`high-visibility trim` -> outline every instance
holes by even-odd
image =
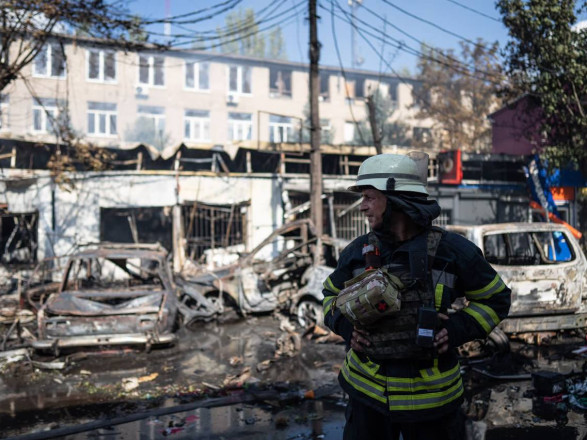
[[[482,299],[487,299],[491,297],[495,294],[500,292],[505,289],[505,284],[497,273],[495,277],[488,285],[480,289],[472,291],[465,291],[466,297],[471,300]]]
[[[476,302],[470,301],[468,306],[463,309],[463,311],[473,317],[482,327],[488,335],[492,330],[493,328],[499,324],[500,320],[494,310],[487,306],[483,304]]]
[[[354,388],[358,391],[382,403],[387,403],[387,399],[385,395],[385,387],[378,384],[352,371],[349,367],[347,362],[345,361],[341,369],[341,372],[346,381]]]
[[[440,310],[442,303],[442,298],[444,289],[444,285],[442,284],[437,284],[435,288],[435,307],[437,311]]]
[[[441,373],[437,370],[427,377],[407,378],[388,378],[387,385],[387,390],[390,392],[404,392],[408,391],[413,392],[444,388],[449,387],[461,378],[460,367],[458,364],[454,367],[446,372]]]
[[[460,376],[460,366],[458,363],[452,368],[444,372],[440,372],[438,368],[438,360],[436,359],[432,368],[420,370],[421,377],[401,378],[403,377],[390,377],[378,373],[380,365],[370,361],[362,362],[353,350],[349,350],[346,357],[345,362],[349,369],[356,371],[363,376],[370,377],[374,383],[382,386],[386,385],[388,391],[424,390],[429,389],[436,389],[449,386]]]
[[[326,277],[328,278],[324,281],[323,286],[325,289],[335,294],[338,294],[340,291],[340,289],[336,288],[329,277]]]
[[[328,296],[324,298],[323,303],[323,313],[325,317],[328,313],[329,313],[336,298],[335,296]]]
[[[459,376],[458,381],[451,387],[445,390],[433,393],[418,394],[410,395],[402,395],[388,396],[389,402],[389,407],[390,411],[409,410],[422,410],[440,407],[448,404],[461,396],[464,392],[462,381]]]
[[[378,373],[380,368],[380,364],[368,360],[364,362],[359,358],[355,351],[351,349],[347,354],[345,362],[348,362],[350,368],[352,368],[360,373],[371,377],[378,383],[383,386],[386,383],[387,377]]]

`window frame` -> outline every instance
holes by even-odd
[[[184,65],[184,89],[186,90],[198,92],[210,92],[210,63],[206,61],[194,60],[185,60]],[[201,72],[201,66],[206,65],[208,74],[207,83],[207,88],[200,88]],[[192,88],[187,85],[188,75],[188,66],[189,64],[193,65],[193,77],[192,77],[194,85]]]
[[[88,48],[86,51],[86,80],[89,82],[103,83],[112,84],[116,84],[118,81],[118,65],[117,52],[113,50],[102,49],[92,48]],[[113,54],[114,70],[114,79],[105,79],[106,63],[106,54]],[[98,53],[98,78],[90,78],[90,59],[91,53]]]
[[[186,110],[184,113],[184,124],[183,137],[185,141],[196,142],[211,142],[210,131],[211,121],[209,111],[207,116],[198,116],[188,115]],[[197,122],[199,125],[199,132],[208,135],[199,137],[201,138],[192,137],[191,135],[195,132],[194,127]],[[190,131],[190,137],[186,136],[185,129],[188,123]]]
[[[88,125],[86,131],[89,136],[105,138],[116,138],[118,135],[118,113],[117,108],[113,110],[101,109],[92,109],[88,108],[86,114],[87,116],[86,121]],[[99,121],[99,116],[104,114],[105,118],[106,133],[102,133],[97,130],[90,132],[90,128],[89,119],[90,114],[93,114],[94,122],[94,126],[96,130],[100,126]],[[116,129],[114,133],[111,132],[112,127],[111,120],[112,115],[115,119],[115,127]]]
[[[231,118],[231,114],[236,114],[234,113],[229,113],[227,126],[228,132],[228,140],[232,142],[244,141],[248,141],[252,140],[252,134],[253,124],[252,113],[237,113],[243,115],[249,115],[251,119],[247,120],[241,119]],[[242,132],[248,131],[248,137],[243,137],[245,138],[233,136],[239,131],[240,128]]]
[[[137,65],[138,69],[137,74],[137,84],[140,86],[144,86],[156,88],[166,88],[166,74],[165,76],[166,56],[154,55],[138,54],[138,61]],[[163,79],[162,84],[155,84],[156,75],[155,74],[156,70],[155,59],[162,59],[162,77]],[[147,58],[148,78],[148,82],[142,82],[141,77],[141,70],[142,66],[141,62],[141,58]]]
[[[55,134],[56,128],[53,124],[47,113],[55,112],[52,116],[55,121],[59,118],[60,112],[59,105],[55,104],[55,105],[40,104],[36,101],[33,103],[32,112],[33,119],[32,124],[32,132],[35,134]],[[35,127],[35,111],[40,111],[41,121],[41,125],[44,129],[37,130]]]
[[[247,96],[252,96],[252,89],[253,67],[244,65],[231,64],[227,66],[227,86],[228,94],[235,94]],[[233,68],[237,69],[237,78],[236,90],[231,90],[231,71]],[[249,71],[249,84],[250,92],[243,91],[244,80],[246,72]]]
[[[61,75],[52,75],[53,61],[53,56],[54,48],[57,47],[59,48],[59,52],[61,52],[59,43],[53,42],[45,43],[42,48],[37,54],[33,60],[32,65],[32,76],[37,78],[58,79],[66,79],[67,75],[67,69],[66,58],[64,54],[62,54],[62,63],[63,67]],[[37,59],[40,55],[42,51],[46,51],[45,68],[45,73],[41,73],[37,71]]]

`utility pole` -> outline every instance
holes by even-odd
[[[317,241],[314,250],[314,264],[319,264],[322,256],[322,243],[321,239],[323,231],[322,181],[322,164],[320,148],[320,143],[321,137],[320,133],[319,100],[318,100],[320,80],[319,79],[319,70],[320,44],[318,40],[317,29],[317,0],[309,0],[310,39],[309,44],[310,70],[310,79],[309,83],[311,124],[310,129],[311,136],[310,141],[311,145],[310,158],[310,199],[311,217],[316,229]]]
[[[374,95],[370,94],[366,99],[367,109],[368,107],[369,118],[372,134],[374,145],[376,149],[377,154],[382,154],[381,137],[381,133],[377,125],[374,99]]]

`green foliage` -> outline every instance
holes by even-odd
[[[394,121],[390,120],[397,108],[397,103],[392,100],[390,96],[385,96],[378,88],[373,95],[373,99],[375,110],[375,116],[376,124],[381,133],[381,145],[394,145],[403,146],[411,144],[408,135],[409,129],[408,125],[398,120]],[[368,119],[359,121],[355,128],[353,143],[355,145],[373,145],[374,141],[370,123]]]
[[[421,86],[414,89],[413,96],[418,109],[417,117],[423,119],[431,118],[434,122],[434,131],[442,133],[435,141],[438,147],[474,151],[489,151],[491,147],[491,126],[486,116],[498,107],[499,101],[497,95],[498,86],[502,80],[501,66],[497,58],[498,43],[489,44],[479,39],[475,45],[462,42],[460,56],[451,49],[442,50],[423,45],[421,50],[423,54],[418,61],[418,78],[421,82]]]
[[[572,162],[585,169],[587,165],[587,28],[580,29],[573,27],[577,22],[577,16],[587,11],[587,2],[570,0],[533,0],[529,1],[515,0],[498,0],[497,7],[509,32],[510,40],[505,48],[505,67],[510,80],[503,93],[510,99],[527,93],[538,98],[543,114],[540,127],[544,140],[544,150],[551,166],[560,167]]]
[[[217,27],[216,33],[219,39],[221,52],[261,58],[279,59],[283,60],[287,59],[285,51],[285,46],[282,32],[280,27],[273,28],[268,37],[268,45],[266,41],[267,37],[259,31],[259,27],[255,15],[254,10],[250,8],[245,9],[241,9],[228,13],[225,18],[225,27]]]

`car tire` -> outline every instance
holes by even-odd
[[[508,336],[499,327],[495,327],[489,335],[488,334],[487,342],[493,349],[499,353],[508,353],[510,350],[510,342]]]
[[[295,309],[296,315],[296,320],[298,325],[303,328],[306,328],[312,325],[323,325],[323,312],[322,305],[315,300],[306,298],[301,300],[297,305]]]

